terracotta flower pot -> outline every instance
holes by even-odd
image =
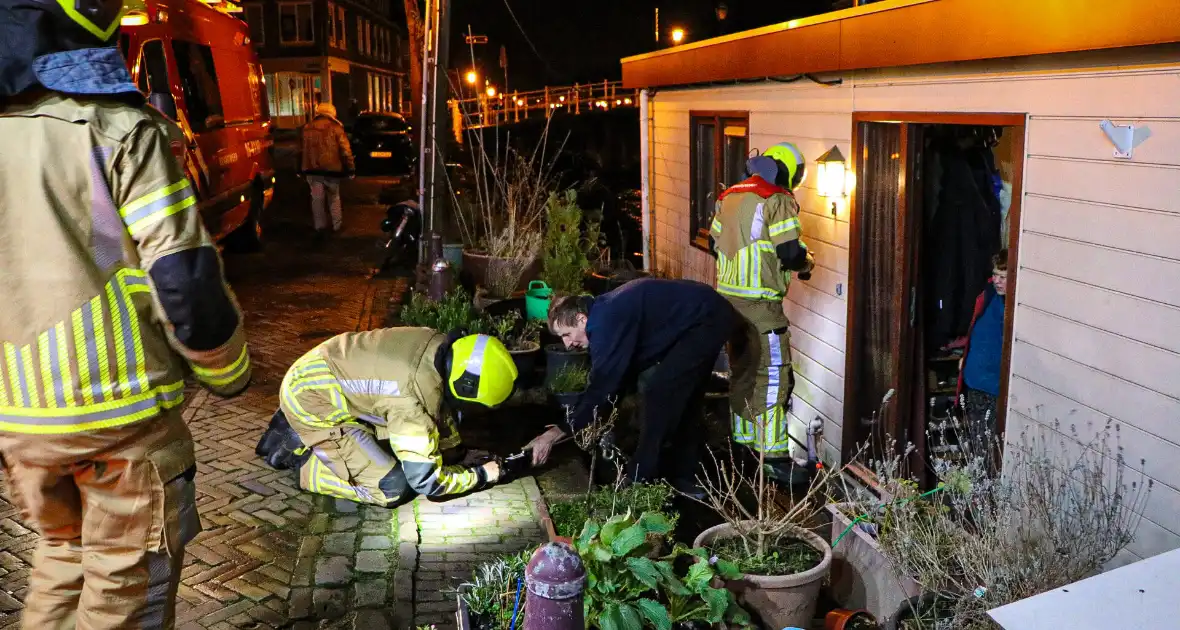
[[[490,256],[465,249],[462,253],[462,273],[469,275],[475,286],[487,286],[488,275],[490,270],[493,274],[497,264],[501,264],[505,259]],[[536,257],[524,270],[514,290],[519,291],[526,290],[530,281],[538,278],[541,272],[541,257]]]
[[[741,604],[758,615],[765,624],[773,628],[796,627],[803,628],[810,624],[815,613],[819,594],[831,566],[832,552],[829,544],[816,534],[801,528],[795,528],[790,533],[793,537],[803,541],[824,555],[818,565],[801,573],[779,576],[744,575],[741,579],[726,581],[726,587],[733,592]],[[732,525],[725,523],[705,530],[694,541],[694,548],[707,548],[712,541],[737,537]]]
[[[842,609],[830,611],[825,617],[824,630],[866,630],[870,628],[876,629],[878,627],[875,618],[866,611],[860,610],[851,610]]]

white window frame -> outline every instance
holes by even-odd
[[[312,45],[315,43],[316,33],[314,13],[314,4],[309,1],[300,1],[296,2],[279,2],[279,30],[280,42],[282,45],[293,46]],[[282,25],[284,9],[289,7],[293,8],[295,12],[296,26],[296,39],[287,39],[283,37],[283,30]],[[299,11],[305,8],[310,15],[311,34],[309,40],[301,39],[299,35]]]

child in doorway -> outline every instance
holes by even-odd
[[[1003,249],[993,257],[993,274],[988,285],[977,298],[972,321],[967,336],[967,344],[960,365],[958,399],[963,406],[967,422],[967,430],[977,444],[986,444],[996,437],[997,423],[996,419],[1003,351],[1007,276],[1007,250]]]

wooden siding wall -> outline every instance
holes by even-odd
[[[713,260],[688,244],[689,110],[749,110],[752,149],[783,141],[795,141],[811,160],[835,144],[851,159],[851,111],[1027,112],[1023,218],[1008,421],[1009,441],[1022,435],[1050,435],[1058,445],[1074,427],[1086,439],[1101,429],[1109,417],[1117,421],[1127,462],[1156,481],[1138,537],[1120,563],[1180,547],[1180,397],[1180,165],[1180,65],[1159,65],[1160,49],[1117,52],[1099,62],[1087,54],[1085,69],[1072,69],[1060,59],[1022,60],[1017,74],[1000,64],[858,73],[836,88],[801,82],[658,92],[653,100],[653,205],[657,268],[672,274],[712,282]],[[827,452],[839,453],[842,415],[849,231],[846,205],[834,219],[810,178],[799,195],[804,235],[819,264],[811,282],[793,282],[784,308],[791,320],[797,385],[794,407],[797,419],[823,418]],[[1153,135],[1135,150],[1132,160],[1116,159],[1099,121],[1150,126]]]

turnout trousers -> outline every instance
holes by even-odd
[[[790,346],[789,322],[779,301],[743,299],[727,296],[739,319],[730,347],[730,405],[733,418],[733,440],[773,458],[787,458],[792,452],[787,413],[794,385],[794,378]]]
[[[184,546],[201,530],[195,504],[195,458],[191,435],[177,410],[122,427],[65,435],[45,435],[0,433],[0,451],[10,496],[25,518],[41,535],[34,557],[22,623],[24,628],[39,630],[85,628],[173,628],[175,621],[175,599],[182,566]]]

